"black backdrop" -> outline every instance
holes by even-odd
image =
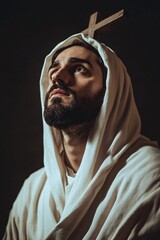
[[[43,166],[42,128],[41,113],[39,90],[39,78],[44,58],[58,42],[63,40],[72,34],[76,33],[87,28],[90,14],[99,10],[102,19],[107,17],[120,10],[125,9],[127,15],[125,21],[115,26],[108,32],[103,33],[100,40],[112,48],[120,57],[125,64],[132,79],[135,97],[142,121],[142,133],[154,140],[159,141],[160,131],[159,127],[160,119],[159,109],[160,95],[159,89],[160,85],[160,66],[159,62],[160,50],[160,8],[157,1],[121,0],[100,0],[96,1],[88,0],[69,1],[33,0],[24,1],[12,0],[1,3],[0,14],[0,34],[1,84],[0,91],[1,103],[0,114],[1,160],[1,195],[0,230],[2,235],[4,230],[10,209],[15,198],[24,180],[32,172]]]

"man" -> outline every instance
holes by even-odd
[[[25,182],[15,202],[11,211],[4,239],[32,239],[36,240],[47,239],[65,240],[69,239],[82,240],[100,240],[105,239],[109,240],[142,239],[159,239],[160,233],[160,151],[156,143],[141,135],[141,128],[140,119],[134,99],[130,78],[124,65],[112,50],[105,45],[80,33],[72,36],[57,45],[45,60],[41,76],[41,94],[44,134],[44,167],[31,175]]]

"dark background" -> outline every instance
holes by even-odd
[[[100,0],[96,1],[90,0],[67,1],[33,0],[24,1],[12,0],[1,3],[0,12],[0,64],[1,68],[0,73],[1,78],[0,97],[1,102],[0,109],[0,134],[1,180],[0,230],[2,235],[4,231],[11,206],[20,189],[25,178],[34,171],[43,166],[42,126],[39,87],[39,80],[42,66],[45,57],[57,43],[63,40],[73,34],[81,31],[87,28],[90,15],[96,11],[100,13],[100,20],[105,18],[113,14],[122,9],[125,9],[126,17],[124,21],[111,27],[110,31],[102,33],[100,40],[113,49],[126,65],[132,80],[136,101],[142,122],[142,133],[154,140],[160,141],[160,131],[159,127],[160,119],[159,109],[160,97],[160,63],[159,59],[160,55],[160,9],[158,1],[123,0]]]

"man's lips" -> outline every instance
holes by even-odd
[[[49,99],[54,95],[58,94],[62,94],[68,96],[70,95],[65,91],[63,89],[57,88],[52,91],[51,92],[49,95]]]

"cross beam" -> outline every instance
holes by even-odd
[[[123,17],[124,17],[124,9],[123,9],[118,12],[103,20],[97,23],[96,24],[98,13],[98,12],[93,13],[90,17],[89,24],[88,28],[82,31],[84,33],[91,37],[95,37],[94,36],[95,31],[104,27],[108,25],[109,25],[117,20],[118,20]]]

